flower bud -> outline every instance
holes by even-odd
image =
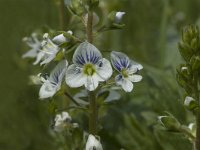
[[[115,11],[111,12],[108,16],[108,17],[112,24],[113,23],[120,24],[122,19],[125,14],[125,12],[118,12]]]
[[[186,27],[185,27],[182,32],[182,38],[183,42],[188,43],[190,43],[192,39],[193,39],[199,36],[199,31],[197,26],[191,25]]]
[[[191,133],[195,138],[196,134],[196,124],[194,123],[190,123],[188,126],[189,130],[190,128]]]
[[[52,39],[53,42],[59,45],[65,43],[65,42],[69,42],[71,38],[71,35],[74,33],[72,31],[68,31],[68,32],[60,34],[56,36]]]
[[[200,44],[199,42],[199,38],[195,38],[191,40],[191,44],[190,44],[192,49],[195,50],[196,53],[198,49]]]
[[[194,71],[199,71],[200,67],[200,57],[199,56],[195,56],[191,58],[191,63],[193,72]]]
[[[193,54],[191,48],[186,44],[182,42],[179,42],[178,45],[179,51],[181,55],[184,59],[185,61],[189,61]]]
[[[115,21],[116,23],[120,23],[122,19],[125,14],[125,12],[117,12],[115,16]]]
[[[102,146],[100,142],[94,135],[90,134],[87,141],[86,146],[86,150],[103,150]]]
[[[184,105],[190,110],[196,110],[194,109],[198,108],[198,104],[192,97],[188,96],[185,98]]]
[[[181,125],[177,119],[172,116],[159,116],[158,119],[159,123],[168,130],[170,131],[179,132],[180,127]]]

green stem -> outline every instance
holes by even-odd
[[[90,91],[88,92],[89,96],[89,104],[90,102],[89,107],[89,133],[95,135],[97,134],[97,120],[98,116],[96,100],[96,92],[94,91]],[[89,43],[93,43],[93,11],[90,10],[88,13],[88,17],[86,30],[87,34],[87,39]]]
[[[97,110],[96,99],[96,93],[94,91],[90,91],[89,94],[89,103],[90,101],[89,108],[89,133],[95,135],[97,134],[97,119],[98,115],[96,114],[98,114]]]
[[[169,4],[169,0],[163,0],[163,7],[162,18],[160,26],[160,32],[159,39],[160,39],[158,43],[159,43],[158,47],[161,52],[160,56],[161,60],[160,58],[161,64],[160,62],[162,69],[164,66],[165,51],[166,49],[166,31],[167,27],[168,15]]]
[[[59,18],[60,26],[61,30],[63,30],[67,27],[65,25],[66,21],[65,10],[64,0],[60,0],[59,5]]]
[[[196,150],[200,150],[200,111],[197,111],[196,118],[196,135],[195,146]],[[199,96],[198,81],[198,74],[193,76],[195,76],[195,85],[196,83],[195,90],[195,98],[198,102],[198,103],[200,107],[199,99],[200,101]]]
[[[67,92],[64,93],[65,95],[66,96],[76,105],[79,106],[81,106],[71,95]]]

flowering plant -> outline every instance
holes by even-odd
[[[132,60],[125,54],[121,52],[113,51],[110,54],[110,58],[105,58],[101,50],[98,49],[94,44],[95,35],[99,34],[105,31],[116,29],[120,29],[125,26],[122,23],[122,18],[125,12],[119,12],[113,11],[108,16],[108,21],[98,29],[94,27],[98,22],[98,17],[95,10],[99,5],[99,0],[74,1],[68,0],[63,1],[61,0],[61,4],[65,3],[65,4],[69,11],[81,21],[85,27],[86,31],[84,37],[75,34],[71,31],[58,31],[43,34],[42,40],[39,40],[39,36],[35,33],[30,37],[25,39],[28,45],[32,49],[23,55],[23,58],[31,57],[32,58],[36,58],[34,65],[40,64],[41,67],[47,68],[56,63],[56,67],[51,72],[49,76],[44,72],[38,74],[37,77],[40,81],[41,86],[39,92],[39,98],[42,100],[48,99],[50,101],[56,97],[65,95],[73,104],[69,103],[70,107],[64,108],[64,106],[54,108],[53,111],[55,118],[53,122],[53,127],[56,132],[61,133],[79,128],[81,126],[76,123],[72,123],[73,120],[70,114],[74,110],[83,110],[88,113],[89,121],[89,131],[84,130],[87,136],[86,150],[96,149],[101,150],[103,149],[100,138],[98,135],[100,129],[98,125],[99,121],[98,112],[100,107],[105,103],[109,103],[114,99],[119,98],[119,94],[115,90],[122,90],[126,92],[132,92],[134,87],[133,83],[138,82],[142,80],[142,76],[138,74],[143,67],[142,65]],[[70,91],[76,91],[75,89],[83,88],[83,93],[79,92],[73,96]],[[79,95],[83,94],[87,99],[85,100]],[[103,102],[99,103],[99,99],[103,99]],[[69,109],[73,106],[73,110]],[[64,109],[68,111],[60,111]]]

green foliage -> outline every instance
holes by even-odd
[[[145,0],[100,0],[102,10],[97,10],[100,21],[96,28],[101,27],[101,18],[112,10],[122,10],[126,12],[124,19],[126,25],[125,30],[104,32],[102,36],[98,36],[96,42],[105,53],[112,48],[126,52],[132,57],[144,64],[143,81],[141,85],[137,85],[132,93],[115,102],[115,105],[108,105],[102,106],[99,123],[106,125],[103,127],[99,126],[101,139],[105,149],[115,150],[122,148],[129,150],[186,150],[191,149],[192,145],[185,137],[175,133],[169,133],[162,129],[157,124],[157,116],[162,114],[165,110],[172,113],[179,120],[181,124],[188,124],[195,121],[193,117],[182,105],[184,97],[176,82],[175,75],[175,67],[182,62],[178,53],[177,42],[180,36],[179,32],[182,25],[189,22],[194,23],[198,19],[199,1],[195,0],[187,1],[188,0],[168,1],[168,3],[158,0],[153,1]],[[52,1],[38,0],[18,0],[18,2],[14,2],[10,0],[2,0],[0,3],[1,12],[0,16],[2,33],[0,37],[2,43],[0,60],[2,70],[0,83],[1,87],[1,99],[0,114],[1,118],[0,129],[1,133],[0,140],[0,149],[7,150],[13,149],[18,150],[26,149],[29,150],[40,150],[46,149],[50,150],[61,149],[71,150],[78,149],[82,150],[84,146],[84,134],[78,130],[71,132],[73,136],[67,135],[57,135],[51,130],[50,126],[53,112],[57,109],[57,105],[69,106],[69,99],[64,97],[50,103],[38,100],[38,91],[35,87],[27,85],[28,81],[27,75],[39,73],[37,66],[32,72],[31,67],[23,60],[21,60],[22,49],[21,38],[31,33],[36,27],[39,28],[45,25],[59,29],[58,12]],[[198,42],[200,38],[191,38],[190,30],[185,34],[183,42],[179,44],[179,49],[185,60],[194,65],[190,66],[183,64],[191,70],[198,70],[199,66],[199,57],[193,57],[188,49],[193,50],[199,49]],[[73,121],[80,124],[82,129],[87,129],[88,123],[87,114],[84,110],[80,112],[71,111],[72,118],[77,118]],[[188,88],[187,93],[190,93],[192,89],[185,85],[188,77],[192,74],[186,72],[182,73],[176,77],[180,80],[180,84],[184,89]],[[74,31],[80,21],[74,17],[67,19],[71,26],[66,27]],[[77,9],[79,3],[69,7],[74,14],[82,14],[86,8]],[[85,36],[83,33],[84,27],[81,26],[83,30],[75,31],[75,35]],[[177,15],[181,12],[186,18],[181,18]],[[106,97],[108,93],[104,92],[100,97]],[[47,105],[49,104],[51,113],[47,112]],[[59,54],[57,60],[65,56]],[[195,28],[191,33],[197,33]],[[69,91],[73,95],[76,91]],[[63,34],[68,38],[69,34]],[[199,56],[199,51],[195,51]],[[76,42],[77,39],[71,38]],[[70,49],[74,50],[74,46]]]

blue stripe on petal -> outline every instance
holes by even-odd
[[[126,68],[127,69],[129,65],[130,61],[128,57],[129,56],[127,56],[124,54],[120,52],[116,52],[114,50],[111,54],[111,59],[113,66],[116,70],[120,72],[123,68]]]

